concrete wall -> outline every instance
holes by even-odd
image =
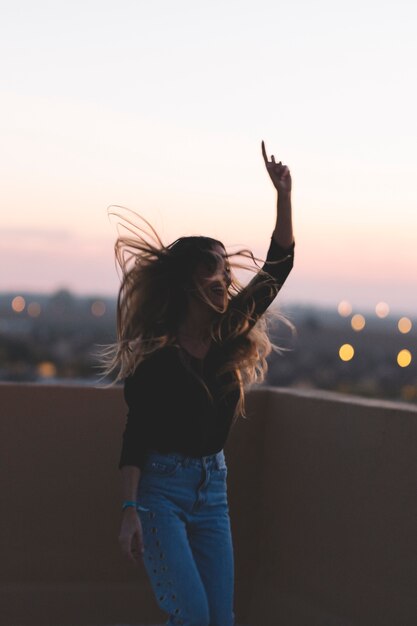
[[[336,394],[276,393],[270,390],[268,396],[261,481],[262,522],[258,531],[259,551],[253,606],[259,620],[252,623],[268,626],[275,624],[309,626],[412,626],[417,624],[417,411],[401,404],[353,399]]]
[[[236,565],[236,608],[238,623],[260,626],[417,626],[417,409],[403,404],[371,401],[323,392],[299,392],[266,388],[248,394],[248,418],[235,425],[225,449],[229,472],[228,485]],[[117,540],[121,516],[120,476],[117,466],[126,411],[120,388],[100,389],[82,387],[0,384],[0,491],[2,495],[0,592],[0,624],[58,626],[163,623],[164,616],[156,605],[143,567],[133,566],[122,557]]]

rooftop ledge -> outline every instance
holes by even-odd
[[[305,398],[322,399],[347,404],[359,405],[382,408],[409,411],[417,413],[417,405],[412,404],[400,401],[391,401],[374,398],[366,398],[362,396],[346,394],[338,392],[318,389],[299,389],[265,385],[251,391],[253,392],[265,392],[284,394],[291,396]]]
[[[235,608],[237,623],[253,626],[415,626],[417,622],[417,532],[417,407],[400,402],[380,401],[325,391],[259,387],[247,393],[247,419],[240,419],[231,432],[225,450],[228,467],[228,490],[235,554]],[[0,517],[0,535],[3,539],[0,578],[1,624],[37,625],[161,624],[165,617],[155,604],[143,567],[134,568],[123,559],[117,542],[120,520],[120,475],[117,466],[126,413],[121,386],[108,389],[89,386],[1,383],[0,438],[2,513]]]

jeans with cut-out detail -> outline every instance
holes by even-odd
[[[137,511],[142,525],[144,549],[143,561],[159,607],[169,615],[166,626],[235,626],[235,615],[233,609],[234,587],[234,561],[227,493],[227,468],[223,451],[207,456],[191,457],[176,452],[162,453],[153,450],[148,453],[140,478],[137,495]]]

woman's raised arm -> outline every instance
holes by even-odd
[[[295,241],[293,236],[291,208],[291,191],[292,183],[289,168],[280,162],[277,165],[273,154],[269,162],[264,143],[262,140],[262,152],[266,168],[273,183],[278,193],[276,224],[272,236],[265,264],[244,289],[243,291],[233,298],[230,303],[231,311],[250,316],[249,328],[253,326],[257,320],[274,300],[292,269],[293,265]]]
[[[291,199],[292,181],[289,168],[281,162],[276,163],[274,155],[271,155],[271,160],[269,161],[267,155],[264,141],[262,141],[262,153],[266,168],[273,184],[278,193],[277,204],[277,211],[276,224],[273,233],[273,238],[282,248],[286,249],[293,243],[292,214]]]

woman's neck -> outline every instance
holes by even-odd
[[[196,304],[193,306],[189,306],[185,315],[178,328],[179,334],[197,340],[207,340],[210,336],[211,325],[213,317],[213,312],[208,306],[199,306]]]
[[[196,342],[207,342],[211,337],[210,333],[210,329],[204,329],[199,328],[195,329],[190,326],[184,325],[179,327],[177,334],[178,336],[183,337],[189,340],[192,340]]]
[[[177,333],[177,339],[179,344],[187,351],[198,358],[203,358],[210,348],[211,340],[211,325],[213,314],[212,310],[205,308],[207,307],[188,307],[187,313],[182,321],[179,325]]]

